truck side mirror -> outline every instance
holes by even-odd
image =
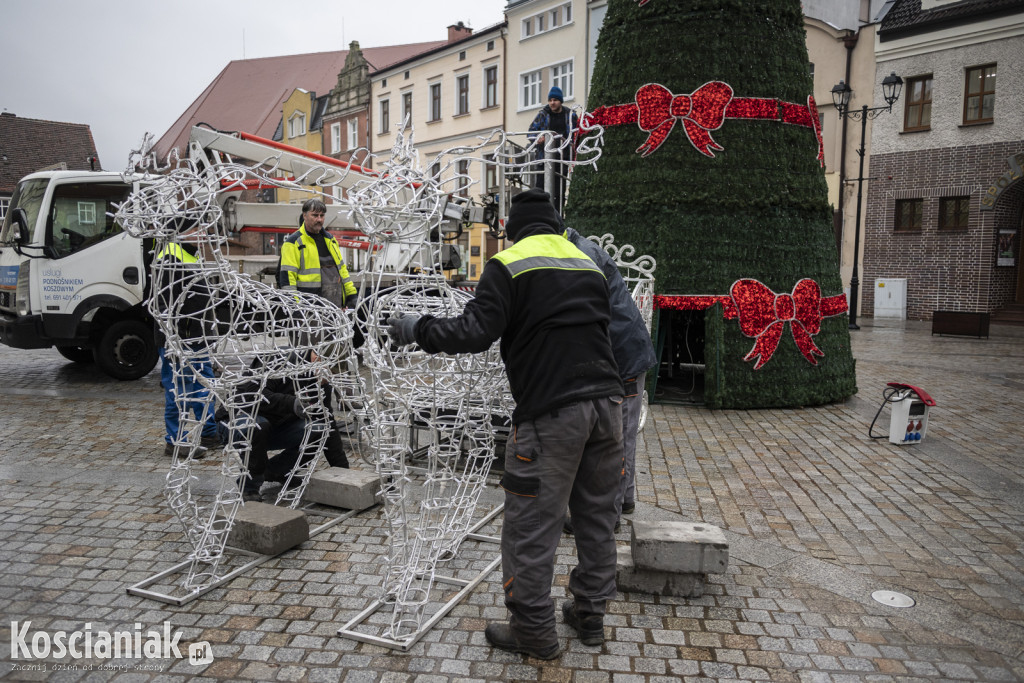
[[[17,246],[26,246],[30,239],[30,232],[27,214],[24,208],[17,208],[12,210],[11,216],[12,228],[12,235]]]

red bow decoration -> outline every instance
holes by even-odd
[[[635,98],[638,110],[637,123],[642,130],[649,133],[648,139],[637,150],[644,158],[657,150],[669,135],[677,119],[681,120],[690,141],[697,150],[709,157],[715,156],[711,150],[724,150],[710,136],[709,131],[719,129],[724,122],[726,108],[733,96],[733,89],[728,84],[718,81],[711,81],[703,85],[689,95],[673,95],[671,91],[659,84],[647,84],[638,89]]]
[[[818,365],[814,355],[823,357],[824,353],[814,344],[812,337],[820,332],[822,315],[820,288],[814,280],[805,278],[797,282],[791,294],[777,294],[761,282],[751,279],[741,279],[733,285],[730,292],[738,311],[740,328],[745,336],[756,338],[755,345],[745,357],[744,361],[757,360],[753,369],[758,370],[773,356],[788,321],[793,337],[799,350],[812,365]]]
[[[650,1],[648,0],[639,0],[639,2],[638,6],[641,7],[648,3]]]

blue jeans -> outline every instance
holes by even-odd
[[[180,374],[176,387],[174,381],[173,364],[166,358],[165,350],[162,346],[158,351],[161,362],[161,382],[165,395],[165,411],[164,416],[166,432],[165,439],[168,444],[178,439],[181,418],[176,400],[176,395],[183,397],[186,401],[187,410],[199,421],[203,424],[202,437],[215,437],[217,433],[213,402],[209,400],[208,390],[193,378],[192,372],[184,371]],[[193,362],[192,366],[201,376],[212,379],[214,375],[211,363],[207,360]]]
[[[257,427],[253,429],[251,448],[248,461],[248,478],[244,486],[245,490],[258,492],[265,480],[284,482],[289,473],[297,464],[307,421],[297,416],[273,427],[265,417],[256,416]],[[217,426],[222,440],[229,444],[236,444],[244,438],[244,433],[240,430],[230,430],[222,424]],[[268,459],[268,453],[272,450],[282,450],[278,455]]]

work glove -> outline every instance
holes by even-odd
[[[389,326],[388,330],[391,340],[396,344],[400,346],[411,344],[415,342],[414,328],[420,316],[406,315],[397,315],[389,318],[387,322]]]

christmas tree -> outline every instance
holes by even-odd
[[[705,311],[705,404],[710,407],[741,408],[815,405],[844,399],[856,390],[846,311],[821,160],[820,122],[814,106],[800,0],[610,0],[599,41],[586,119],[606,126],[603,152],[597,168],[581,167],[574,173],[565,211],[567,223],[585,234],[614,234],[618,245],[629,243],[657,259],[656,300],[661,320],[671,310]]]

